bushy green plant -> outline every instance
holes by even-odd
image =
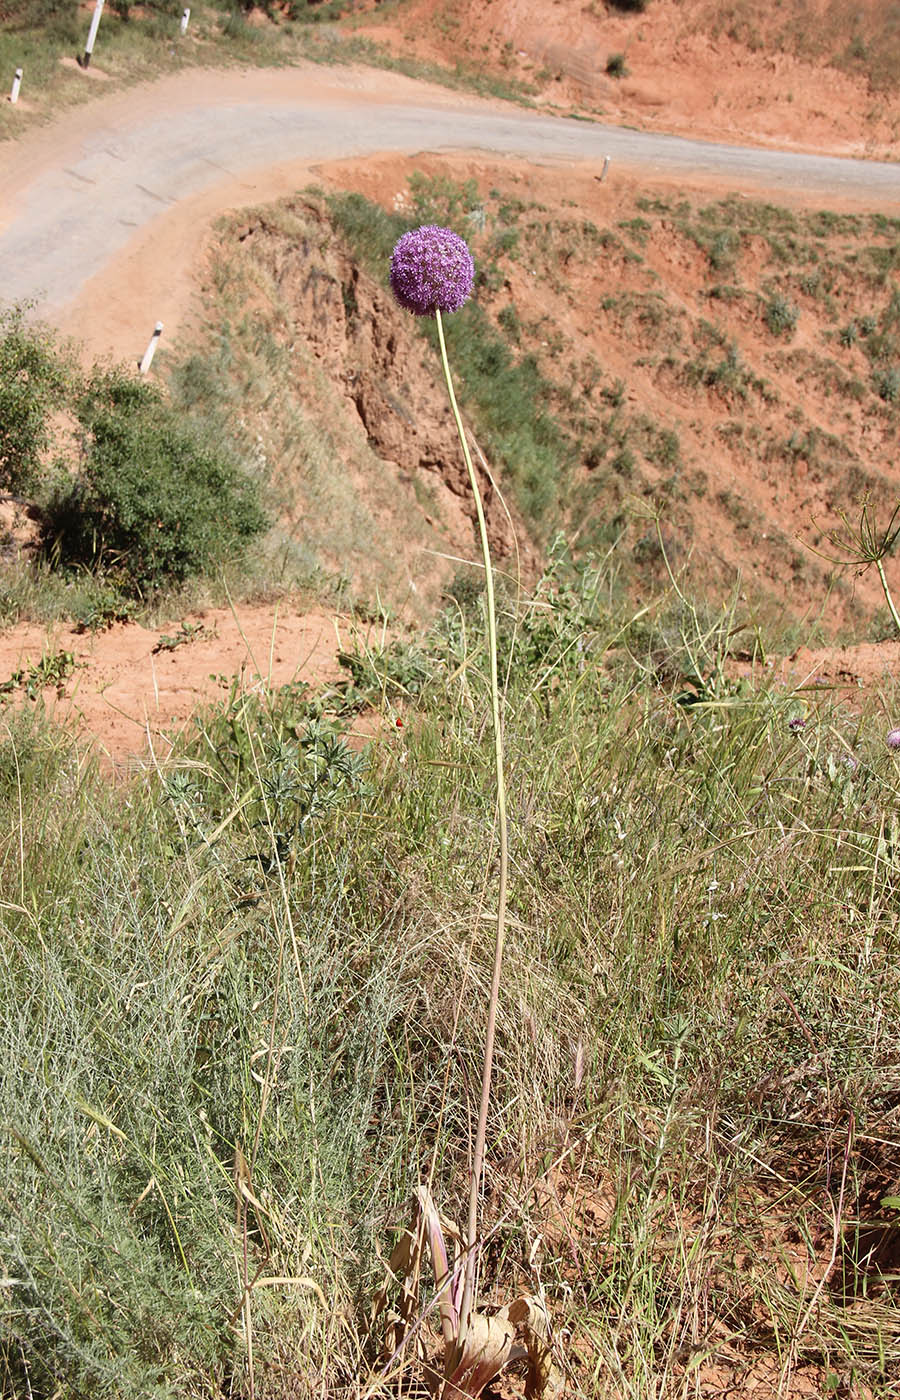
[[[767,301],[764,308],[764,319],[767,327],[771,334],[778,336],[790,334],[795,329],[798,317],[798,309],[781,294],[776,294]]]
[[[15,307],[0,314],[0,486],[17,493],[27,492],[35,486],[40,475],[42,460],[51,444],[49,425],[51,412],[61,405],[74,372],[49,331],[27,324],[23,308]]]
[[[344,13],[353,7],[353,0],[288,0],[286,11],[288,18],[296,22],[313,24],[320,23],[332,23],[341,18]]]
[[[707,248],[707,252],[711,267],[718,271],[733,267],[740,248],[740,237],[733,229],[720,229],[712,238]]]
[[[521,340],[521,323],[514,304],[510,303],[499,311],[497,315],[497,323],[507,338],[517,346]]]
[[[68,18],[71,13],[71,6],[64,0],[4,0],[4,4],[0,8],[0,27],[17,31],[35,30],[52,26]]]
[[[629,73],[626,63],[625,56],[622,52],[617,52],[608,57],[605,67],[606,75],[619,79],[625,78]]]
[[[61,562],[102,569],[123,582],[129,590],[140,593],[208,569],[240,551],[266,525],[257,486],[223,445],[206,442],[198,429],[175,412],[156,388],[117,369],[94,378],[78,401],[77,414],[85,433],[85,457],[77,476],[59,485],[47,511],[47,536]]]
[[[895,366],[878,374],[875,381],[875,386],[880,398],[891,405],[900,401],[900,367]]]

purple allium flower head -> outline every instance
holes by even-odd
[[[443,314],[459,310],[471,295],[474,282],[474,262],[465,240],[448,228],[426,225],[405,233],[395,245],[391,259],[390,282],[395,298],[403,308],[417,315],[433,315],[438,308]]]
[[[790,720],[788,726],[791,731],[796,732],[803,730],[806,726],[807,722],[805,719],[797,717]]]
[[[900,748],[900,728],[894,728],[888,732],[886,739],[886,743],[889,748],[895,750]]]

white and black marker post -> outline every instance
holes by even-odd
[[[16,68],[14,77],[9,97],[9,102],[15,105],[18,101],[23,72],[22,68]]]
[[[600,177],[599,178],[601,183],[605,182],[608,172],[610,164],[610,158],[607,154],[604,158]]]
[[[83,57],[80,61],[80,66],[86,70],[89,66],[105,0],[96,0],[96,2]]]
[[[144,375],[149,371],[163,328],[163,323],[158,321],[155,325],[153,333],[143,357],[139,365],[139,372]]]
[[[187,6],[183,11],[180,23],[180,33],[182,37],[186,35],[190,19],[191,10]]]

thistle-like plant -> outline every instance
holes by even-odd
[[[499,846],[499,875],[493,969],[486,1019],[480,1104],[469,1182],[469,1209],[465,1239],[450,1231],[462,1247],[451,1266],[440,1220],[428,1190],[419,1188],[413,1223],[401,1238],[390,1260],[391,1276],[401,1287],[401,1306],[393,1321],[397,1331],[387,1339],[387,1357],[404,1346],[419,1312],[419,1278],[426,1237],[432,1259],[444,1347],[442,1371],[431,1368],[426,1376],[433,1390],[448,1400],[477,1396],[511,1359],[530,1356],[528,1395],[558,1394],[562,1383],[550,1360],[546,1316],[539,1302],[523,1297],[491,1318],[477,1310],[478,1206],[484,1159],[505,932],[508,876],[508,836],[494,582],[493,569],[482,497],[455,394],[448,358],[442,316],[462,308],[474,287],[474,261],[465,240],[449,229],[429,224],[403,234],[393,250],[389,281],[398,304],[413,314],[435,318],[445,382],[475,504],[484,569]],[[384,1297],[377,1307],[378,1315],[387,1304]]]
[[[809,546],[817,555],[836,565],[853,568],[859,577],[873,565],[877,571],[887,606],[899,634],[900,618],[889,587],[884,567],[884,560],[890,553],[900,535],[900,502],[896,505],[885,529],[878,529],[871,504],[865,499],[861,505],[859,523],[852,523],[847,512],[839,511],[840,527],[822,531],[823,535],[835,552],[831,553]]]

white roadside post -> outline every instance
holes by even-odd
[[[180,23],[180,33],[183,38],[186,34],[190,19],[191,10],[188,6],[183,12]]]
[[[23,72],[22,68],[16,68],[14,77],[9,97],[9,102],[15,105],[18,101]]]
[[[80,66],[86,70],[89,66],[105,1],[106,0],[97,0],[91,23],[83,57],[80,61]]]
[[[163,322],[157,322],[147,348],[139,365],[139,372],[144,375],[149,371],[163,328]]]
[[[600,177],[600,181],[601,183],[605,181],[607,176],[610,164],[610,158],[607,154],[604,159]]]

